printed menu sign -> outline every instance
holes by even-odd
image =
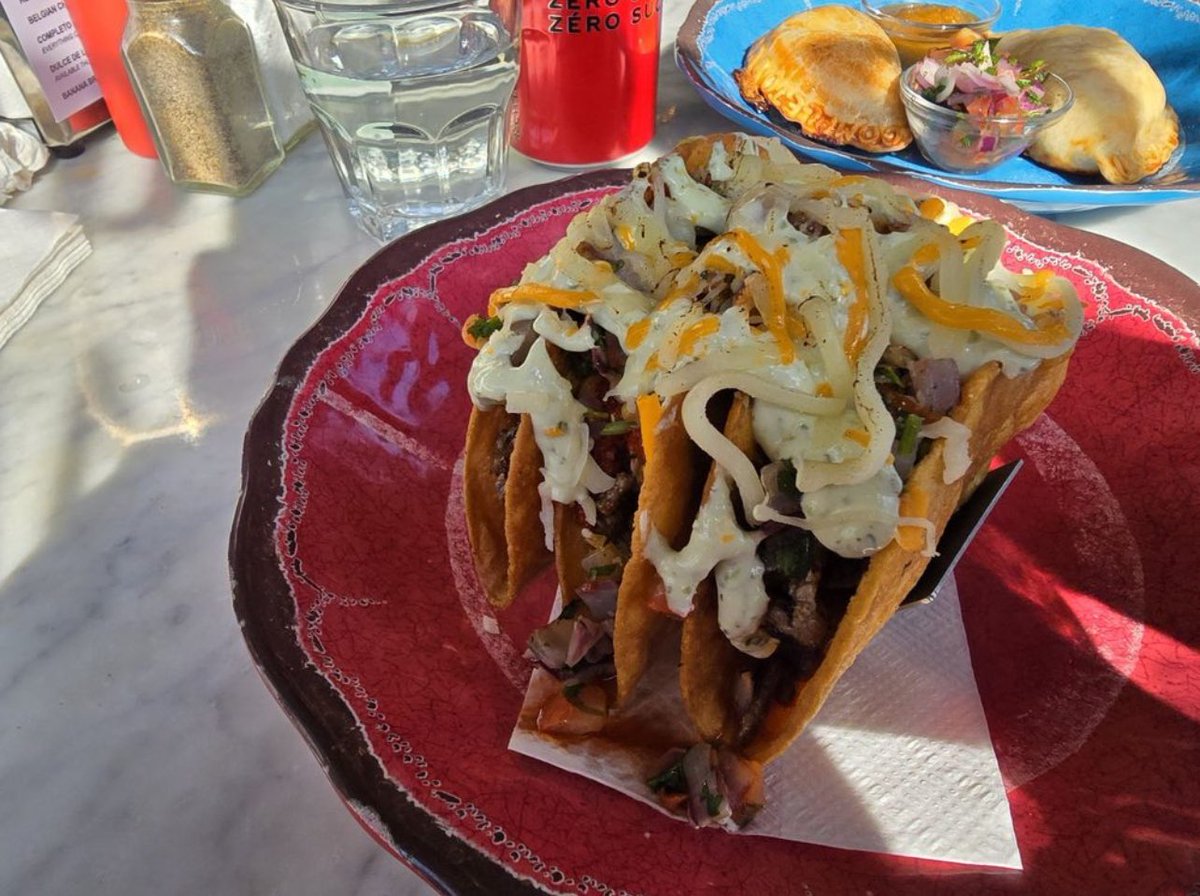
[[[0,4],[10,23],[15,36],[41,86],[55,120],[61,121],[101,98],[101,92],[63,0],[0,0]]]

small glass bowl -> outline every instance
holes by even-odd
[[[935,166],[951,172],[972,173],[983,171],[1023,152],[1039,133],[1059,121],[1072,106],[1074,98],[1069,84],[1059,76],[1050,73],[1044,83],[1046,100],[1052,108],[1043,114],[1016,116],[997,116],[985,119],[949,109],[926,100],[913,85],[914,66],[904,70],[900,80],[900,90],[909,125],[921,154]]]
[[[986,36],[999,17],[1001,10],[1000,0],[948,0],[944,3],[909,2],[905,0],[860,0],[863,9],[888,35],[897,49],[902,67],[908,67],[928,55],[931,51],[959,44],[968,44],[973,40]],[[936,21],[956,12],[958,21]],[[959,35],[965,28],[975,34]]]

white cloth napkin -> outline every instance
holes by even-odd
[[[48,151],[41,141],[10,123],[0,121],[0,205],[4,204],[15,193],[29,188],[35,173],[45,166],[49,157]]]
[[[91,253],[91,247],[75,215],[53,212],[0,209],[0,348],[30,318],[41,302],[57,288],[74,268]]]

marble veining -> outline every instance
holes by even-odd
[[[340,801],[314,757],[255,672],[231,610],[225,550],[239,488],[242,435],[284,352],[327,306],[342,281],[378,247],[351,223],[321,141],[306,139],[258,192],[242,200],[177,192],[152,162],[131,156],[112,133],[101,133],[77,159],[56,161],[12,207],[78,213],[95,250],[0,353],[0,805],[0,894],[328,894],[414,896],[432,891],[363,832]],[[1197,279],[1199,200],[1156,207],[1081,213],[1060,220],[1140,246]],[[663,55],[659,135],[641,157],[653,157],[685,135],[728,127],[704,106],[671,63],[669,44]],[[514,156],[509,181],[513,188],[565,175]],[[687,6],[669,1],[663,26],[673,34]]]

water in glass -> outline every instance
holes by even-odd
[[[403,232],[415,223],[464,211],[498,194],[502,187],[507,150],[507,112],[517,76],[517,56],[514,38],[494,12],[486,8],[445,8],[393,19],[378,19],[320,24],[303,34],[303,53],[295,53],[299,74],[355,215],[366,229],[384,240]]]

